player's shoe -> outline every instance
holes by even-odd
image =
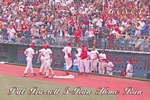
[[[88,76],[88,73],[85,73],[85,76]]]
[[[53,78],[55,76],[53,75],[51,76],[49,76],[49,78]]]
[[[49,78],[49,76],[45,76],[44,78]]]
[[[65,71],[67,76],[68,74],[69,76],[69,71],[68,70]]]
[[[81,74],[81,72],[78,72],[79,77]]]
[[[41,72],[39,72],[39,75],[43,75],[43,73]]]
[[[34,73],[31,74],[34,76],[36,76],[36,74]]]
[[[25,72],[23,76],[25,77],[29,77],[28,76]]]

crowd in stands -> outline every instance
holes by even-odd
[[[100,39],[106,39],[108,42],[108,48],[112,48],[114,47],[113,43],[115,38],[117,41],[118,39],[129,40],[134,40],[133,44],[135,49],[140,49],[143,41],[149,41],[150,31],[150,0],[0,0],[0,39],[5,39],[15,41],[20,41],[21,38],[26,39],[48,39],[58,37],[74,37],[76,44],[80,44],[80,39],[83,37],[88,37],[89,47],[98,43]],[[150,44],[143,44],[149,48]]]

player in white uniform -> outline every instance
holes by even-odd
[[[42,74],[45,73],[45,67],[44,64],[45,64],[44,55],[41,55],[44,54],[45,48],[46,48],[46,44],[43,45],[43,48],[39,50],[38,63],[41,60],[41,67],[40,67],[40,71],[39,72],[40,75],[42,75]],[[42,71],[44,72],[42,73]],[[44,71],[43,71],[44,70]]]
[[[44,62],[45,60],[44,67],[45,65],[46,76],[43,78],[48,78],[49,76],[49,71],[50,71],[52,76],[50,77],[53,77],[54,73],[51,67],[52,57],[52,51],[53,50],[49,49],[49,45],[46,45],[44,52],[42,54],[44,57]]]
[[[26,56],[27,65],[25,70],[24,73],[24,77],[25,77],[29,76],[27,75],[28,69],[30,69],[33,76],[35,76],[36,75],[33,70],[32,63],[33,56],[37,54],[39,52],[36,51],[35,53],[34,51],[33,47],[34,49],[34,44],[30,44],[30,47],[26,49],[24,53]]]
[[[133,75],[133,65],[131,64],[131,60],[129,58],[127,62],[126,73],[126,77],[132,77]]]
[[[90,52],[88,51],[88,47],[86,47],[87,52],[87,56],[88,56],[86,61],[85,70],[86,76],[88,76],[90,64]]]
[[[98,61],[97,61],[99,54],[99,52],[97,51],[95,46],[93,46],[93,50],[90,52],[91,64],[91,69],[92,73],[96,73],[97,71],[97,67]]]
[[[105,51],[103,49],[99,55],[99,74],[103,74],[106,73],[106,69],[104,67],[106,56]]]
[[[110,60],[106,58],[105,62],[107,63],[104,64],[104,68],[106,68],[106,74],[111,75],[113,75],[113,69],[115,68],[114,64],[110,61],[108,61]]]
[[[80,48],[76,48],[77,52],[76,54],[75,52],[75,57],[77,58],[78,66],[79,71],[81,67],[80,66],[80,59],[81,61],[80,57],[82,49]],[[80,75],[80,72],[79,73]]]
[[[69,75],[69,69],[71,68],[72,64],[71,52],[72,50],[71,46],[71,42],[68,42],[68,46],[64,47],[65,48],[61,51],[64,53],[64,57],[66,64],[66,71],[65,69],[66,75]]]

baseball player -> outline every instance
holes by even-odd
[[[44,70],[43,72],[45,73],[45,72],[44,68],[45,69],[44,63],[45,64],[44,56],[43,55],[46,48],[46,44],[44,44],[42,49],[39,50],[39,55],[37,61],[38,59],[38,63],[41,59],[41,65],[39,73],[40,75],[44,74],[42,72],[42,70]]]
[[[75,53],[75,57],[77,58],[78,67],[79,71],[80,71],[80,67],[81,69],[80,64],[80,59],[81,61],[80,57],[82,49],[77,47],[77,49],[76,47],[77,53]],[[80,72],[78,73],[80,76]]]
[[[42,54],[44,57],[44,59],[45,63],[44,63],[46,75],[44,78],[48,78],[49,76],[49,71],[50,71],[52,76],[50,77],[52,78],[54,74],[54,73],[51,67],[52,57],[52,51],[53,50],[49,49],[49,45],[47,43],[45,46],[45,49]]]
[[[131,64],[131,60],[129,58],[127,61],[126,73],[126,77],[132,77],[133,75],[133,65]]]
[[[35,53],[33,47],[34,49],[34,44],[31,44],[29,45],[30,47],[26,49],[24,53],[26,56],[27,65],[25,70],[24,73],[24,77],[25,77],[29,76],[27,74],[28,69],[30,69],[33,76],[37,76],[36,75],[33,70],[32,63],[33,56],[37,54],[38,52],[37,50]]]
[[[91,52],[90,51],[91,64],[91,69],[92,73],[96,73],[97,71],[97,65],[98,61],[97,61],[99,54],[99,52],[97,51],[95,46],[93,46],[93,48]]]
[[[110,61],[109,60],[107,57],[105,61],[107,63],[104,64],[104,68],[106,68],[106,74],[111,75],[113,75],[113,69],[115,68],[114,64]]]
[[[80,74],[78,75],[83,75],[84,73],[84,67],[86,71],[87,73],[89,69],[87,67],[87,63],[86,65],[88,56],[87,51],[84,44],[83,46],[82,44],[81,49],[82,49],[80,57],[80,66],[79,70]]]
[[[71,52],[72,50],[71,46],[71,42],[68,42],[68,46],[64,47],[65,48],[61,51],[64,53],[64,57],[66,64],[66,71],[65,69],[66,75],[69,75],[69,69],[71,68],[72,64]]]
[[[99,55],[99,74],[105,74],[106,73],[106,69],[104,67],[106,56],[105,51],[103,49]]]
[[[87,53],[87,58],[86,62],[85,69],[86,76],[88,76],[89,71],[90,59],[90,52],[88,51],[88,47],[86,47]]]

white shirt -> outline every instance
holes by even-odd
[[[124,30],[125,30],[123,26],[122,26],[118,28],[122,31],[120,32],[124,32]]]
[[[62,50],[65,54],[65,58],[69,58],[68,54],[72,55],[71,54],[72,48],[68,46],[64,47],[64,49]]]
[[[90,57],[92,60],[96,58],[99,54],[100,53],[96,50],[92,50],[90,53]]]
[[[114,65],[110,60],[108,63],[105,63],[106,70],[111,71],[113,69]]]
[[[33,48],[30,47],[26,49],[24,53],[26,56],[26,57],[33,58],[34,51]]]
[[[114,30],[113,29],[112,34],[116,35],[117,33],[117,35],[120,34],[116,31]]]
[[[101,60],[104,59],[106,59],[106,54],[100,53],[99,55]]]
[[[89,30],[88,35],[88,37],[95,37],[93,30]]]
[[[15,32],[16,32],[14,28],[13,29],[9,29],[8,27],[7,32],[8,30],[9,37],[14,38],[16,38],[14,36]]]
[[[50,55],[51,53],[52,55],[52,50],[48,48],[49,49],[45,49],[43,52],[44,58],[46,60],[51,58]]]
[[[97,26],[102,27],[102,25],[103,19],[98,19],[97,23],[96,24]]]
[[[38,51],[42,54],[44,54],[45,49],[43,48]],[[45,56],[41,55],[41,59],[44,59],[44,57]]]
[[[133,65],[131,64],[127,64],[126,72],[128,73],[133,73]],[[130,72],[128,72],[128,71],[129,71]]]
[[[78,51],[77,55],[76,55],[79,60],[80,58],[80,57],[82,49],[81,48],[77,48],[77,53]]]
[[[73,65],[78,65],[78,61],[76,57],[73,62]]]

